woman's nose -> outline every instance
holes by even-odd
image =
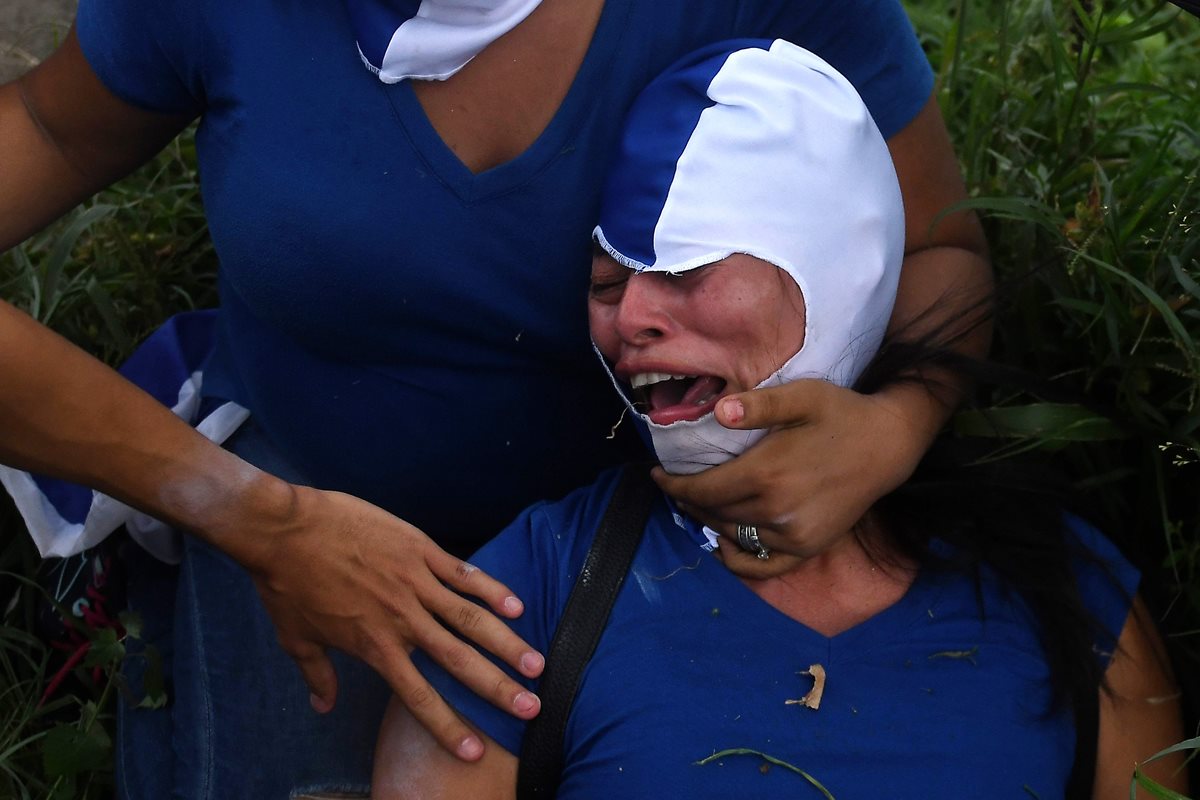
[[[668,299],[664,276],[652,273],[641,273],[630,276],[626,284],[617,309],[616,322],[617,331],[623,340],[635,344],[663,337],[671,329],[671,319],[668,308]]]

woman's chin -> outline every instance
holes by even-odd
[[[724,541],[713,553],[731,572],[740,578],[751,580],[760,580],[779,576],[793,570],[803,561],[801,557],[786,553],[775,551],[771,552],[770,557],[765,559],[760,558],[755,554],[742,550],[730,543]]]

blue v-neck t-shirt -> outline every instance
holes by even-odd
[[[702,548],[703,536],[693,525],[679,525],[662,499],[655,507],[596,652],[588,663],[567,724],[560,800],[591,798],[822,798],[808,779],[753,755],[733,754],[700,764],[715,753],[740,749],[760,752],[803,770],[839,800],[968,796],[976,800],[1062,797],[1074,758],[1075,733],[1069,710],[1050,713],[1050,678],[1031,609],[986,568],[978,585],[966,574],[921,571],[900,601],[837,636],[823,636],[767,604]],[[612,470],[592,485],[557,502],[535,505],[473,557],[472,562],[511,587],[526,602],[524,615],[509,625],[536,649],[546,652],[620,473]],[[1140,575],[1102,535],[1076,518],[1067,518],[1068,532],[1096,560],[1078,564],[1075,571],[1082,599],[1101,627],[1115,635],[1122,629]],[[526,724],[493,708],[419,654],[417,664],[448,702],[510,752],[519,753]],[[824,667],[824,693],[817,710],[795,703],[812,689],[811,665]],[[1097,650],[1112,653],[1113,638],[1098,639]],[[535,691],[537,682],[513,676]]]
[[[848,75],[889,137],[909,122],[931,95],[932,74],[908,21],[896,0],[718,0],[607,0],[578,76],[548,127],[519,158],[473,175],[438,137],[407,82],[385,86],[362,65],[342,3],[257,0],[81,0],[76,27],[83,52],[100,79],[114,94],[141,108],[200,116],[196,139],[204,204],[220,267],[219,343],[205,376],[205,393],[244,404],[290,464],[320,487],[350,491],[412,521],[456,552],[471,550],[535,499],[561,495],[629,454],[608,436],[621,410],[589,350],[585,308],[590,241],[602,178],[627,108],[642,87],[676,59],[706,44],[733,38],[785,38],[813,50]]]

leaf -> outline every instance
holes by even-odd
[[[147,662],[142,677],[142,688],[144,695],[137,705],[138,708],[156,709],[165,706],[167,699],[162,661],[158,649],[152,646],[147,646],[143,654]]]
[[[1161,800],[1191,800],[1188,796],[1164,786],[1135,769],[1133,782],[1131,786],[1130,800],[1135,800],[1137,791],[1139,787],[1147,792],[1152,796]]]
[[[122,351],[132,351],[134,343],[121,322],[111,296],[100,284],[95,277],[90,277],[84,288],[95,309],[103,321],[112,339]]]
[[[97,667],[112,668],[119,664],[125,656],[125,647],[119,639],[116,630],[109,628],[103,628],[94,632],[91,639],[91,646],[88,653],[83,662],[84,667]]]
[[[954,430],[960,435],[997,438],[1036,439],[1047,442],[1094,441],[1108,441],[1126,438],[1126,434],[1109,419],[1078,405],[1068,404],[1037,403],[1021,406],[1013,406],[961,412],[954,417]]]
[[[993,196],[972,198],[958,202],[941,211],[930,225],[930,232],[934,230],[944,217],[962,210],[971,210],[990,211],[999,217],[1028,222],[1037,225],[1058,236],[1062,223],[1061,218],[1052,208],[1038,201],[1026,198]]]
[[[1181,287],[1196,299],[1200,299],[1200,284],[1190,276],[1187,273],[1183,268],[1178,256],[1170,255],[1168,259],[1173,272]]]
[[[1175,335],[1177,342],[1191,354],[1196,354],[1196,346],[1187,330],[1182,324],[1175,313],[1156,291],[1146,284],[1128,273],[1111,265],[1083,254],[1082,257],[1091,262],[1101,269],[1107,271],[1125,281],[1138,290],[1149,304],[1157,311]]]
[[[58,286],[63,271],[70,258],[73,249],[78,239],[87,228],[112,214],[118,207],[98,202],[75,217],[55,242],[42,264],[42,280],[40,291],[44,307],[36,318],[43,323],[47,322],[53,314],[60,298]]]
[[[141,639],[143,632],[143,621],[141,616],[138,612],[127,610],[123,610],[118,615],[118,620],[129,638],[136,639]]]
[[[74,800],[78,797],[75,776],[68,777],[60,777],[55,783],[47,800]]]
[[[799,699],[785,699],[785,705],[801,705],[813,710],[818,710],[822,701],[826,678],[826,672],[823,666],[819,664],[813,664],[808,669],[800,671],[797,675],[813,677],[813,685],[811,690]]]
[[[1187,796],[1163,786],[1141,772],[1141,766],[1162,758],[1168,755],[1186,750],[1200,750],[1200,737],[1195,737],[1175,744],[1162,750],[1143,761],[1135,768],[1130,786],[1130,800],[1136,800],[1137,789],[1141,787],[1149,792],[1155,797],[1165,800],[1190,800]]]
[[[1181,752],[1185,750],[1200,750],[1200,737],[1197,737],[1179,742],[1169,747],[1164,749],[1140,763],[1148,763],[1177,752]]]
[[[746,755],[755,756],[769,763],[789,770],[801,776],[820,792],[828,800],[835,800],[834,796],[816,779],[805,771],[785,761],[756,750],[744,748],[733,748],[717,752],[694,763],[700,767],[728,757]]]
[[[112,753],[112,741],[102,725],[93,725],[88,731],[82,731],[71,724],[60,724],[49,731],[43,743],[43,768],[49,777],[71,777],[82,772],[99,770],[109,765]]]

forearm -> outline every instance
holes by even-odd
[[[900,341],[920,341],[928,335],[932,346],[945,348],[970,358],[986,358],[992,334],[991,302],[992,278],[990,264],[984,256],[963,248],[942,246],[917,251],[906,257],[895,308],[889,326],[889,335]],[[966,379],[950,370],[925,368],[922,375],[925,381],[898,381],[884,386],[874,393],[900,413],[907,429],[917,433],[921,440],[929,443],[944,425],[968,388]]]
[[[0,444],[0,462],[89,485],[207,540],[244,562],[254,555],[244,551],[246,537],[235,537],[245,520],[286,520],[292,500],[291,486],[245,463],[205,438],[144,392],[95,359],[9,305],[0,303]]]
[[[932,97],[913,121],[888,142],[904,197],[906,213],[906,249],[894,311],[889,326],[889,336],[900,341],[923,341],[973,358],[985,358],[991,341],[991,301],[993,278],[986,240],[977,217],[970,211],[945,212],[968,196],[951,143],[936,102]],[[875,395],[893,407],[920,440],[928,444],[958,404],[967,382],[951,371],[926,371],[927,384],[899,382],[881,388]]]

